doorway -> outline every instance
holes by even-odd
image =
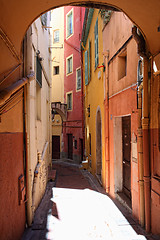
[[[128,197],[131,199],[131,117],[129,116],[122,118],[122,148],[123,164],[123,193]]]
[[[68,159],[73,159],[73,135],[71,134],[67,134],[68,136]]]
[[[60,136],[52,136],[52,159],[60,159]]]

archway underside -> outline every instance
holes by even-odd
[[[70,0],[60,0],[57,4],[57,0],[49,0],[51,1],[43,0],[35,0],[21,1],[17,0],[13,1],[12,0],[4,1],[6,0],[1,0],[0,17],[0,53],[1,51],[0,60],[0,91],[12,83],[16,81],[22,77],[22,70],[21,47],[23,38],[28,28],[33,21],[39,16],[43,13],[49,10],[60,6],[69,5],[81,5],[89,7],[96,7],[101,8],[109,6],[110,7],[116,8],[124,12],[138,27],[143,33],[147,43],[148,49],[151,55],[157,55],[160,51],[160,32],[158,31],[160,24],[160,15],[159,11],[160,7],[160,1],[158,0],[151,1],[149,0],[142,1],[136,0],[129,0],[131,1],[123,0],[98,0],[87,1],[79,0],[75,2]]]

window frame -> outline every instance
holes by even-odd
[[[57,66],[53,66],[53,75],[56,76],[54,75],[59,75],[60,74],[59,71],[60,67],[59,69],[59,65]],[[58,68],[58,73],[55,73],[55,68]]]
[[[73,72],[73,54],[69,56],[66,58],[66,76],[71,75]],[[68,61],[71,57],[72,61],[72,68],[70,72],[68,72]]]
[[[122,79],[127,76],[127,60],[128,62],[127,55],[127,48],[124,48],[123,51],[122,50],[118,56],[118,81]]]
[[[82,91],[81,90],[81,67],[77,67],[79,68],[76,68],[76,92]],[[80,69],[80,87],[78,89],[78,78],[77,73]]]
[[[67,92],[66,95],[67,111],[72,111],[73,109],[73,91],[69,91],[71,92]],[[68,108],[68,96],[71,95],[71,108]]]
[[[60,33],[59,29],[55,29],[53,32],[53,43],[59,43],[60,41]],[[58,32],[58,41],[55,41],[56,37],[55,39],[55,33]]]
[[[66,15],[66,39],[70,38],[74,33],[74,21],[73,20],[74,18],[73,13],[74,15],[73,9],[73,7]],[[72,13],[72,31],[69,35],[68,30],[68,18]]]

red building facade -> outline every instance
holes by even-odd
[[[81,66],[81,58],[80,43],[83,23],[85,8],[79,7],[68,6],[64,8],[64,99],[67,104],[67,120],[63,122],[63,129],[62,152],[62,156],[66,158],[70,159],[77,163],[81,162],[83,158],[83,146],[82,121],[82,108],[81,75],[82,71]]]

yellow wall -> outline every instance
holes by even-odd
[[[64,43],[64,7],[60,7],[53,10],[52,11],[51,17],[52,21],[51,20],[52,31],[51,46],[54,48],[51,48],[52,54],[52,96],[51,101],[54,102],[58,102],[64,103]],[[59,41],[58,43],[54,43],[53,38],[54,40],[54,32],[55,30],[59,30]],[[54,66],[59,66],[59,74],[55,76],[53,70]],[[57,20],[58,18],[58,22]]]
[[[84,87],[84,94],[85,98],[84,102],[85,124],[85,134],[86,142],[85,140],[86,155],[91,161],[91,172],[96,175],[96,122],[97,110],[100,109],[101,115],[101,122],[102,130],[101,128],[102,136],[102,179],[103,187],[105,184],[105,161],[104,128],[104,103],[103,105],[104,99],[104,77],[103,68],[96,68],[95,70],[95,60],[94,55],[95,57],[94,38],[94,29],[97,18],[98,16],[98,24],[99,44],[98,42],[99,50],[99,66],[101,66],[103,62],[103,58],[102,31],[102,20],[99,13],[97,12],[100,10],[95,9],[94,11],[92,20],[88,37],[87,42],[85,48],[83,52],[83,63],[85,63],[84,53],[86,49],[87,51],[89,46],[88,41],[89,39],[91,42],[91,79],[88,85],[86,87],[85,84],[85,71],[83,71]],[[91,156],[89,156],[89,132],[91,135]],[[88,117],[87,108],[90,103],[90,117]],[[102,74],[100,78],[98,78],[98,74]]]

